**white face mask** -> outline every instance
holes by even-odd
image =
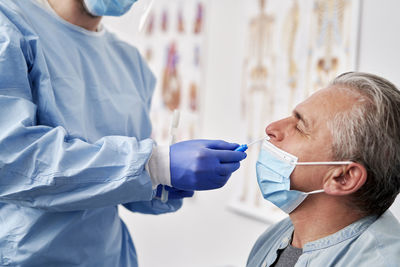
[[[303,192],[295,190],[290,190],[290,176],[297,165],[344,165],[352,163],[351,161],[314,162],[297,162],[298,158],[295,156],[278,148],[268,141],[264,141],[256,165],[256,170],[259,187],[265,199],[271,202],[286,213],[290,213],[298,207],[305,199],[309,195],[324,192],[323,189],[310,192]]]

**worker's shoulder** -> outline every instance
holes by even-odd
[[[1,11],[6,10],[11,10],[18,11],[19,9],[17,3],[16,5],[17,1],[17,0],[16,1],[8,0],[4,0],[0,1],[0,9]]]
[[[143,70],[144,74],[152,76],[150,69],[147,64],[146,60],[140,52],[138,48],[134,45],[131,38],[127,36],[120,32],[113,31],[112,29],[106,27],[106,38],[108,42],[112,43],[111,49],[115,50],[120,56],[124,64],[132,65],[126,67],[133,69],[137,69],[139,68]]]
[[[0,19],[1,25],[12,23],[16,18],[22,18],[23,16],[23,12],[19,5],[18,6],[18,1],[5,0],[1,0],[3,1],[0,1]]]
[[[127,52],[130,53],[134,52],[136,55],[140,56],[140,53],[136,46],[133,43],[130,37],[126,35],[121,32],[118,32],[110,28],[105,25],[103,25],[106,29],[105,28],[106,36],[107,40]]]
[[[28,22],[26,18],[25,11],[21,9],[21,5],[20,1],[16,0],[0,0],[0,27],[1,29],[0,33],[7,34],[11,31],[15,34],[28,35],[35,35],[34,31],[33,31],[31,26]]]
[[[400,262],[400,224],[393,214],[388,210],[383,214],[362,233],[358,238],[357,243],[359,244],[358,248],[360,251],[359,255],[362,255],[366,253],[373,253],[383,261],[387,263],[389,267],[393,262]]]

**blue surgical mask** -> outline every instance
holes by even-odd
[[[264,198],[271,202],[283,211],[288,214],[294,210],[305,200],[308,195],[324,192],[324,190],[318,190],[310,192],[303,192],[295,190],[290,190],[290,176],[297,165],[343,165],[353,163],[349,161],[333,162],[297,162],[298,158],[278,148],[268,141],[264,141],[256,165],[256,169],[258,184]]]
[[[84,3],[89,13],[95,16],[121,16],[128,12],[131,7],[137,0],[84,0]]]

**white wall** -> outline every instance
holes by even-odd
[[[239,177],[234,175],[225,188],[214,191],[197,193],[195,198],[187,201],[182,209],[174,214],[156,216],[133,214],[121,209],[121,214],[128,226],[135,242],[141,267],[153,267],[164,266],[185,267],[244,266],[250,249],[257,237],[268,226],[263,223],[244,218],[227,210],[226,206],[231,197],[231,193],[236,181]],[[220,138],[240,142],[237,138],[241,129],[236,128],[235,120],[239,117],[239,95],[241,55],[236,53],[243,50],[243,23],[242,8],[245,4],[246,0],[213,0],[208,11],[208,34],[207,79],[208,95],[204,96],[210,108],[205,111],[203,124],[204,128],[203,136],[209,138]],[[400,8],[400,0],[365,0],[363,8],[360,59],[359,70],[380,74],[400,86],[400,54],[398,50],[400,46],[400,37],[398,33],[400,23],[398,12]],[[400,220],[400,206],[399,201],[392,209]],[[219,109],[221,102],[232,104],[223,109]]]
[[[383,76],[399,86],[400,86],[400,38],[398,31],[400,24],[399,14],[400,6],[400,1],[396,0],[382,0],[378,1],[374,0],[364,0],[363,4],[361,40],[360,59],[360,70],[374,73]]]
[[[363,3],[362,23],[359,70],[381,75],[400,87],[400,37],[398,33],[400,28],[399,9],[400,11],[400,1],[396,0],[364,0]],[[400,221],[400,199],[399,196],[391,209]]]

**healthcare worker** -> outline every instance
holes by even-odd
[[[239,168],[239,161],[245,157],[245,153],[233,151],[238,145],[222,141],[198,140],[177,143],[170,147],[159,147],[149,138],[151,131],[149,112],[155,79],[137,50],[118,39],[101,25],[101,16],[106,15],[119,16],[128,11],[135,1],[130,0],[0,0],[0,266],[137,266],[136,253],[128,231],[118,215],[117,205],[122,204],[131,211],[154,214],[176,211],[182,204],[182,198],[192,196],[194,190],[206,190],[222,187],[234,171]],[[160,185],[168,186],[169,200],[165,203],[159,200]],[[153,227],[158,227],[155,219]]]

